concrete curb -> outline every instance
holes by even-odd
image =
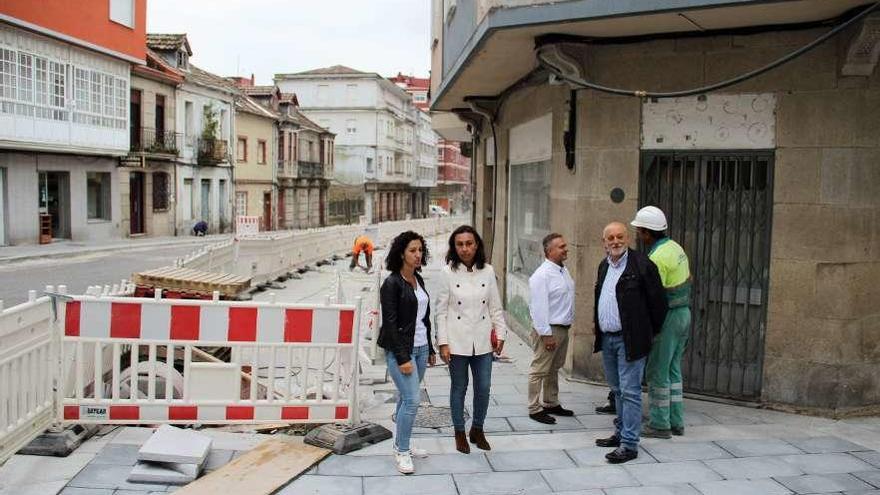
[[[164,247],[182,246],[180,247],[191,246],[198,247],[211,245],[226,240],[226,237],[207,240],[202,239],[198,240],[194,239],[190,240],[175,240],[139,243],[124,245],[96,246],[90,247],[78,247],[70,250],[48,253],[32,253],[8,256],[0,256],[0,265],[37,259],[58,259],[103,252],[129,250],[135,250]]]

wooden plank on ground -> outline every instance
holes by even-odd
[[[280,437],[266,440],[249,452],[235,459],[221,468],[179,489],[175,493],[179,495],[216,495],[222,493],[257,495],[269,495],[293,479],[330,454],[329,450],[304,444],[301,437]]]

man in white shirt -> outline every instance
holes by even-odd
[[[558,372],[564,363],[567,351],[569,329],[574,319],[574,282],[564,264],[568,254],[566,241],[559,233],[550,233],[543,239],[544,261],[535,271],[529,279],[530,295],[529,309],[533,327],[532,342],[534,357],[530,367],[528,387],[529,415],[533,420],[547,424],[555,424],[557,419],[550,415],[564,416],[573,416],[573,411],[562,408],[558,399]],[[543,394],[543,405],[540,399]]]

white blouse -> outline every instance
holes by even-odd
[[[498,340],[506,340],[508,327],[505,321],[494,270],[491,265],[486,264],[483,269],[473,269],[470,273],[463,264],[457,270],[453,270],[449,264],[441,270],[442,279],[437,297],[435,309],[438,345],[449,345],[451,354],[462,355],[481,355],[492,351],[490,340],[491,331],[494,327]]]
[[[415,292],[418,302],[417,318],[415,324],[415,330],[413,347],[420,347],[428,344],[427,328],[423,321],[427,313],[429,302],[429,296],[422,287],[421,284],[417,284],[418,288]]]

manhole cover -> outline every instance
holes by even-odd
[[[449,407],[434,406],[422,403],[419,407],[414,424],[415,427],[430,428],[435,428],[448,427],[452,426],[451,411]],[[464,415],[465,420],[469,419],[469,413],[465,408]],[[392,420],[396,422],[396,414],[392,414]]]

